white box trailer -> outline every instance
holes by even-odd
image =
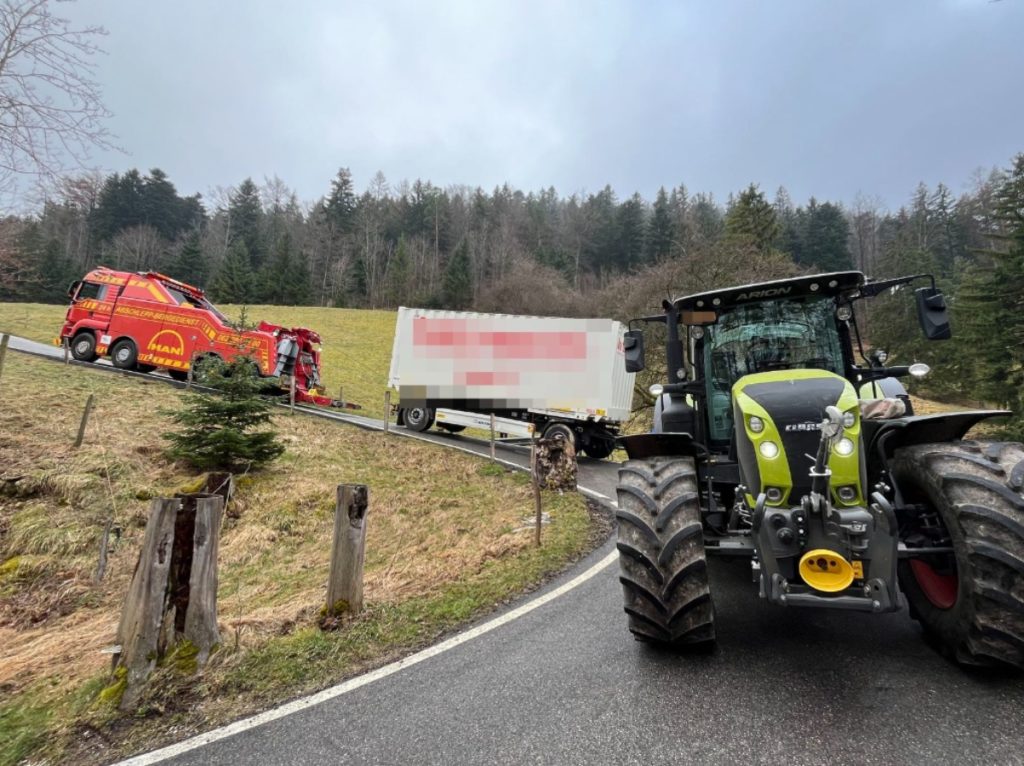
[[[413,430],[427,430],[434,422],[452,432],[464,427],[449,417],[436,420],[438,410],[484,414],[531,424],[546,436],[572,436],[577,448],[594,457],[606,457],[612,450],[619,425],[630,416],[635,374],[625,372],[623,341],[624,325],[611,319],[574,319],[432,310],[400,307],[398,313],[388,386],[399,391],[399,423]]]

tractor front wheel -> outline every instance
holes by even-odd
[[[637,639],[681,647],[711,646],[715,638],[714,618],[705,553],[695,464],[692,458],[675,457],[627,461],[619,472],[617,521],[620,576],[630,631]]]
[[[1012,666],[1024,670],[1024,446],[1017,443],[967,441],[913,446],[898,450],[889,469],[906,506],[914,508],[914,515],[903,520],[903,537],[914,536],[920,544],[951,547],[953,552],[899,561],[899,580],[913,616],[921,623],[928,637],[946,654],[964,666]]]

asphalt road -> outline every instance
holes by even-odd
[[[517,619],[443,653],[330,700],[175,757],[166,763],[184,764],[648,764],[693,763],[1024,764],[1024,678],[966,673],[931,651],[906,613],[880,615],[767,606],[759,599],[744,562],[713,561],[711,571],[720,646],[710,655],[671,654],[634,642],[626,629],[615,564],[567,593]],[[583,460],[579,483],[599,493],[613,494],[615,465]],[[428,438],[481,452],[487,449],[474,440],[437,434]],[[570,573],[547,587],[550,591],[612,550],[611,541]],[[503,458],[522,463],[524,450],[502,448]],[[379,427],[379,422],[363,419],[362,427]]]

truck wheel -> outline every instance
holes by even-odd
[[[84,331],[77,334],[72,340],[70,346],[71,356],[78,361],[89,362],[95,361],[98,357],[96,353],[96,337],[91,331]]]
[[[696,469],[692,458],[659,457],[645,460],[629,460],[619,471],[617,523],[620,576],[629,628],[637,639],[678,646],[711,645],[715,638],[714,613],[709,584],[699,505]]]
[[[1024,670],[1024,444],[968,441],[921,445],[898,450],[889,469],[906,504],[917,504],[923,512],[905,522],[902,537],[915,536],[923,544],[952,546],[954,553],[900,560],[898,577],[913,616],[921,623],[927,636],[958,663],[976,666],[1012,666]]]
[[[134,342],[131,339],[125,338],[116,342],[110,351],[110,356],[114,367],[124,370],[134,370],[136,365],[137,357],[137,350]]]
[[[583,450],[586,455],[592,458],[599,459],[604,459],[610,456],[615,448],[615,443],[612,437],[602,434],[586,434],[583,440]]]
[[[547,425],[543,432],[543,438],[548,439],[562,439],[573,445],[574,451],[578,453],[580,449],[580,444],[576,434],[572,428],[567,424],[562,422],[552,422]]]
[[[424,432],[430,428],[434,421],[434,413],[432,409],[423,407],[412,407],[405,409],[404,418],[405,426],[410,430],[417,432]]]

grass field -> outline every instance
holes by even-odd
[[[383,399],[390,362],[397,312],[309,307],[249,306],[246,310],[247,323],[255,323],[262,320],[290,327],[304,326],[321,334],[323,345],[321,377],[331,396],[337,397],[342,387],[345,399],[362,405],[367,416],[380,417],[383,412]],[[34,304],[0,303],[0,332],[7,332],[41,342],[50,342],[58,335],[66,310],[65,306]],[[231,318],[237,320],[241,312],[240,306],[222,306],[222,310]]]
[[[24,760],[93,763],[151,747],[331,683],[431,641],[471,617],[543,580],[589,548],[595,528],[579,495],[546,495],[545,508],[553,519],[538,550],[523,520],[532,512],[532,496],[525,478],[470,456],[429,445],[295,415],[274,417],[288,452],[266,471],[240,478],[238,496],[223,529],[220,554],[219,612],[222,645],[198,677],[171,661],[160,669],[134,716],[120,717],[102,690],[110,684],[109,657],[99,651],[113,642],[120,608],[137,556],[150,499],[194,485],[194,474],[164,459],[159,434],[170,428],[162,409],[176,409],[187,394],[147,380],[125,379],[8,353],[0,385],[0,690],[0,765]],[[367,611],[337,632],[321,632],[315,625],[325,594],[335,486],[344,481],[370,486],[365,582]],[[110,516],[122,532],[113,549],[106,579],[94,583],[100,531]],[[97,399],[84,447],[71,448],[85,398],[92,392]]]

